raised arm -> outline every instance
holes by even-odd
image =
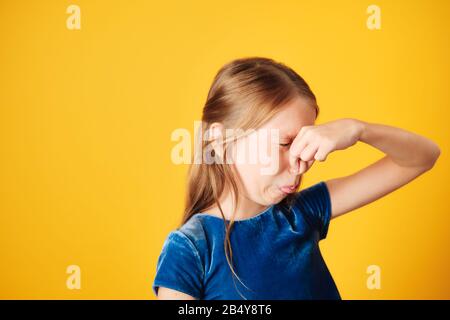
[[[325,161],[328,154],[333,151],[345,149],[360,141],[370,145],[385,153],[384,157],[361,170],[347,176],[331,179],[326,181],[330,194],[332,206],[332,218],[336,217],[363,206],[380,198],[401,187],[433,167],[440,154],[439,146],[429,139],[414,133],[398,128],[386,125],[365,122],[355,119],[346,118],[315,126],[303,127],[295,139],[290,150],[292,159],[291,163],[296,163],[295,158],[305,161],[317,160]],[[300,168],[295,168],[299,173]]]

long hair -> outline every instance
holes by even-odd
[[[202,114],[202,124],[199,136],[205,136],[212,123],[218,122],[228,129],[256,129],[265,123],[285,105],[295,98],[302,97],[315,109],[317,118],[319,110],[315,96],[304,79],[288,66],[269,58],[259,57],[248,57],[233,60],[224,65],[217,73],[209,90]],[[246,287],[239,278],[233,268],[232,251],[230,239],[231,230],[234,223],[234,213],[228,224],[218,200],[226,188],[232,192],[235,208],[237,208],[240,182],[233,168],[226,160],[228,147],[231,141],[224,140],[223,144],[224,150],[221,163],[204,164],[203,155],[201,163],[191,162],[187,177],[187,193],[184,214],[180,225],[185,223],[195,214],[216,204],[220,211],[223,219],[225,228],[224,247],[227,261],[233,275]],[[279,203],[290,208],[293,202],[294,194],[289,194]],[[203,141],[195,142],[201,144],[201,150],[206,150],[211,141]],[[300,185],[302,180],[300,176]],[[236,284],[233,278],[236,289]]]

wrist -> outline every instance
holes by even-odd
[[[353,119],[357,138],[359,139],[357,140],[363,141],[367,130],[368,123],[360,120],[358,119]]]

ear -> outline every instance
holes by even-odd
[[[224,127],[221,123],[217,122],[213,122],[208,129],[207,135],[209,141],[212,141],[211,144],[215,154],[219,159],[223,159],[224,147],[223,149],[224,131]]]

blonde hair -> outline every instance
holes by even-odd
[[[317,118],[319,110],[315,96],[304,79],[288,66],[269,58],[259,57],[247,57],[234,60],[224,65],[217,73],[209,90],[202,114],[202,131],[201,135],[205,135],[211,124],[217,122],[223,124],[224,128],[239,128],[245,131],[249,129],[256,129],[267,121],[285,105],[293,99],[299,97],[306,99],[315,109]],[[234,213],[228,224],[218,200],[225,188],[229,185],[233,194],[235,209],[238,202],[238,179],[233,170],[225,160],[220,163],[205,164],[202,160],[199,165],[192,161],[188,171],[186,203],[181,225],[185,223],[195,214],[215,204],[219,209],[223,218],[226,232],[224,240],[225,255],[232,274],[245,286],[234,271],[230,238],[231,229],[234,223]],[[295,194],[289,194],[279,203],[290,208]],[[201,141],[201,150],[205,150],[210,141]],[[224,141],[224,147],[223,160],[227,155],[226,151],[229,141]],[[234,284],[237,290],[236,284],[233,277]]]

